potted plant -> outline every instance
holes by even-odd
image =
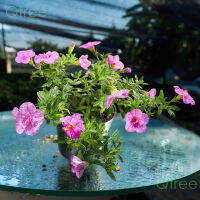
[[[131,72],[131,68],[125,68],[118,55],[113,56],[109,54],[100,54],[94,47],[101,42],[98,41],[85,44],[79,47],[91,51],[95,57],[94,61],[89,60],[88,55],[82,55],[79,59],[74,52],[75,43],[72,43],[68,50],[68,54],[64,55],[59,55],[56,51],[37,55],[31,50],[22,51],[18,52],[15,61],[19,63],[31,64],[36,69],[33,73],[33,77],[43,77],[47,81],[42,86],[42,90],[37,92],[38,98],[37,108],[30,102],[26,102],[21,105],[19,109],[15,107],[12,112],[13,116],[16,120],[16,130],[18,134],[25,133],[32,136],[36,134],[44,120],[48,123],[52,120],[54,126],[58,126],[58,141],[61,153],[65,156],[70,158],[71,166],[71,170],[79,179],[83,174],[85,168],[90,165],[95,164],[102,166],[111,178],[115,180],[114,171],[120,171],[118,163],[123,161],[120,148],[122,144],[117,131],[111,134],[107,128],[105,131],[105,123],[112,120],[117,110],[126,121],[125,127],[126,131],[132,134],[144,133],[146,131],[149,119],[156,114],[160,115],[163,110],[167,110],[170,115],[174,116],[174,111],[179,108],[172,104],[182,99],[184,103],[194,105],[194,101],[187,91],[181,89],[177,86],[174,86],[177,95],[168,102],[161,89],[157,96],[155,87],[149,91],[142,90],[142,85],[145,85],[143,79],[122,77],[122,74]],[[69,74],[66,73],[66,66],[75,66],[73,65],[81,66],[83,70]]]

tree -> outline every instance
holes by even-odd
[[[129,17],[130,19],[127,26],[130,31],[134,31],[140,34],[146,34],[150,36],[154,36],[154,40],[150,37],[146,39],[134,38],[131,39],[127,50],[132,63],[137,67],[145,74],[150,74],[154,77],[162,76],[165,83],[165,76],[167,68],[171,68],[182,78],[188,80],[192,80],[200,75],[200,67],[199,69],[200,61],[200,40],[198,27],[192,25],[185,20],[179,16],[179,17],[170,9],[166,9],[170,2],[170,8],[175,8],[186,12],[187,6],[186,8],[183,1],[163,1],[162,5],[159,1],[140,0],[138,4],[127,10],[125,17]],[[191,1],[189,6],[197,9],[197,4]]]

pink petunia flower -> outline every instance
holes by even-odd
[[[88,59],[88,55],[82,55],[79,59],[78,61],[80,66],[86,70],[88,70],[88,68],[91,64],[91,63]]]
[[[155,88],[152,88],[150,91],[145,94],[145,96],[149,96],[153,99],[154,99],[157,92]]]
[[[135,109],[131,111],[127,113],[126,112],[125,120],[126,122],[125,127],[126,131],[130,132],[134,132],[141,133],[145,132],[147,127],[145,126],[148,124],[149,120],[149,118],[147,114],[143,113],[142,112],[140,109]]]
[[[125,90],[121,90],[117,91],[119,90],[114,91],[111,95],[108,96],[105,104],[107,109],[109,108],[112,103],[113,100],[116,99],[123,98],[127,98],[128,95],[130,91],[126,89]]]
[[[30,60],[30,58],[34,57],[35,56],[35,52],[32,50],[26,50],[22,51],[19,51],[17,54],[16,59],[15,57],[15,62],[19,63],[28,64]]]
[[[44,116],[42,111],[38,109],[30,102],[26,102],[22,104],[19,109],[16,107],[13,109],[12,114],[14,118],[16,121],[16,125],[15,125],[17,133],[20,134],[21,134],[25,131],[26,134],[32,136],[36,134],[39,130],[40,127],[44,120]]]
[[[75,173],[77,177],[78,178],[80,179],[81,178],[86,167],[86,163],[87,162],[83,161],[76,156],[73,156],[72,154],[71,159],[71,169],[72,173]]]
[[[131,73],[132,71],[133,70],[129,67],[125,68],[125,70],[126,73]]]
[[[112,56],[113,55],[108,55],[107,60],[107,61],[113,68],[114,69],[123,69],[124,68],[124,64],[120,61],[120,59],[118,55]]]
[[[35,56],[34,60],[36,65],[39,66],[39,63],[43,62],[47,64],[52,64],[58,61],[59,60],[59,56],[58,52],[54,51],[53,52],[49,51],[48,52],[44,54],[40,54],[36,56]]]
[[[60,118],[60,120],[62,123],[63,128],[62,128],[67,135],[74,140],[80,136],[81,135],[81,131],[84,132],[85,130],[84,122],[81,118],[81,115],[77,113],[76,113],[71,116],[67,116],[63,118]]]
[[[95,51],[95,46],[101,43],[100,41],[95,41],[93,42],[89,42],[80,46],[79,48],[82,48],[87,49],[93,52]]]
[[[58,52],[54,51],[53,52],[49,51],[45,54],[44,59],[44,63],[48,64],[52,64],[58,61],[59,60],[59,56]]]
[[[35,56],[34,61],[37,67],[38,66],[40,65],[38,64],[44,61],[44,54],[40,54]]]
[[[174,86],[175,92],[180,96],[178,97],[182,98],[184,103],[187,104],[195,105],[195,101],[194,100],[190,95],[187,90],[180,89],[180,87],[178,86]]]

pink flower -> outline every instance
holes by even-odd
[[[80,159],[76,156],[73,156],[72,154],[71,159],[71,169],[72,173],[75,173],[77,177],[78,178],[80,179],[83,174],[84,171],[86,167],[86,163]]]
[[[16,107],[13,109],[12,114],[14,118],[16,121],[16,130],[18,134],[22,134],[25,131],[26,134],[32,136],[36,134],[39,130],[40,127],[44,120],[44,116],[42,111],[38,109],[30,102],[26,102],[22,104],[19,109]]]
[[[126,90],[121,90],[117,91],[119,90],[114,91],[111,95],[108,96],[105,104],[107,109],[109,108],[111,104],[114,99],[124,98],[128,98],[127,97],[129,93],[129,90],[125,89]]]
[[[38,64],[44,61],[44,54],[40,54],[35,56],[34,61],[37,67],[38,66],[40,65]]]
[[[145,132],[147,127],[145,126],[148,124],[149,120],[149,118],[147,114],[143,113],[142,112],[140,109],[135,109],[127,113],[126,114],[125,118],[126,122],[125,127],[126,131],[130,132],[134,132],[141,133]]]
[[[155,88],[152,88],[150,91],[145,94],[145,96],[150,96],[153,100],[155,98],[156,92],[157,92]]]
[[[180,96],[178,97],[182,98],[184,103],[187,104],[195,105],[195,101],[194,100],[190,95],[187,90],[180,89],[180,87],[178,86],[174,86],[175,90],[175,92]]]
[[[75,47],[76,43],[77,42],[71,42],[70,46],[73,47]]]
[[[25,50],[23,51],[19,51],[17,54],[16,59],[15,57],[15,62],[19,63],[28,64],[30,60],[30,58],[35,56],[35,52],[32,50]]]
[[[53,52],[49,51],[45,54],[44,59],[44,63],[48,64],[52,64],[58,61],[59,60],[59,56],[58,52],[54,51]]]
[[[88,55],[82,55],[79,59],[78,61],[80,66],[86,70],[88,70],[88,68],[91,64],[91,63],[88,59]]]
[[[79,48],[82,48],[87,49],[93,52],[95,51],[95,47],[93,47],[101,43],[100,41],[95,41],[93,42],[89,42],[80,46]]]
[[[75,113],[75,114],[71,116],[67,116],[63,118],[60,118],[60,120],[62,123],[63,128],[62,128],[67,135],[74,140],[80,136],[81,135],[81,131],[84,132],[85,130],[84,122],[81,118],[81,115],[77,113]]]
[[[47,64],[52,64],[58,61],[59,60],[59,56],[58,52],[54,51],[53,52],[49,51],[48,52],[44,54],[40,54],[36,56],[35,57],[34,62],[35,60],[36,65],[39,66],[39,63],[43,62]]]
[[[125,70],[126,73],[131,73],[132,71],[133,70],[129,67],[125,68]]]
[[[120,59],[118,55],[112,56],[113,55],[108,55],[107,60],[107,61],[113,68],[114,69],[123,69],[124,68],[124,64],[120,61]]]

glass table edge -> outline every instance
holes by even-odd
[[[164,189],[166,190],[170,186],[169,183],[173,184],[174,183],[178,184],[178,183],[182,181],[186,181],[191,179],[195,177],[199,174],[200,174],[200,170],[199,170],[187,176],[177,179],[170,181],[157,184],[153,185],[145,186],[140,187],[123,189],[111,190],[91,191],[75,191],[55,190],[51,190],[33,189],[17,187],[10,186],[0,185],[0,191],[5,191],[23,193],[34,194],[38,195],[51,196],[96,196],[103,196],[122,195],[126,195],[132,193],[136,193],[149,191],[153,190]],[[165,185],[165,187],[162,186]]]

